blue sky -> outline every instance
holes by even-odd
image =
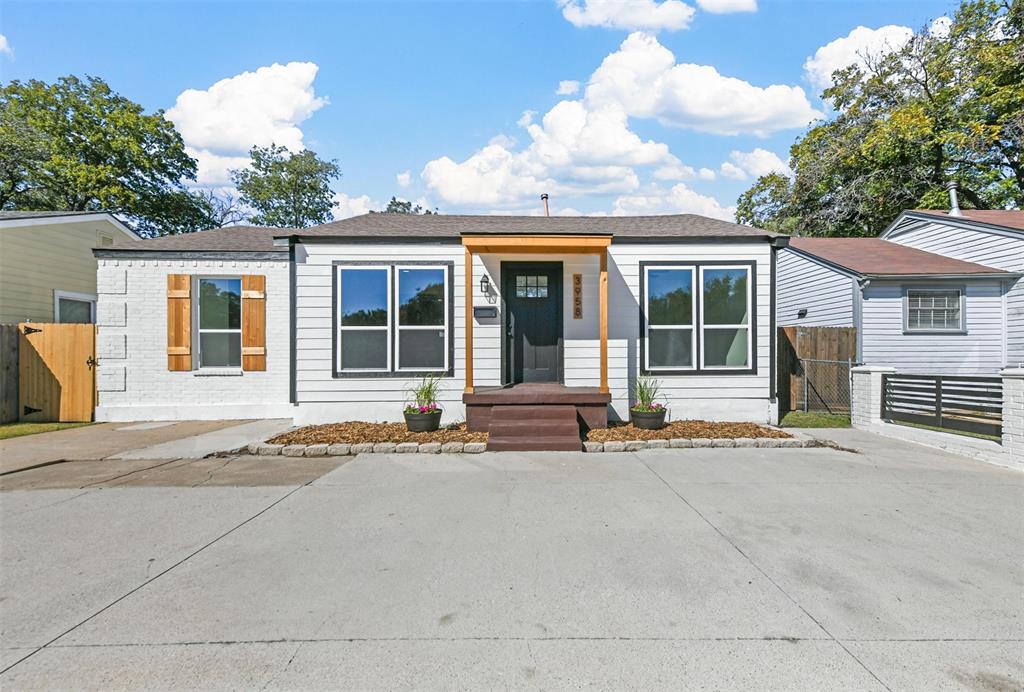
[[[100,76],[119,92],[151,109],[166,108],[200,162],[202,183],[224,188],[227,168],[243,162],[247,147],[273,141],[338,159],[345,175],[336,184],[339,217],[379,206],[393,194],[453,213],[538,213],[540,192],[550,192],[554,213],[700,213],[729,218],[737,196],[762,172],[783,167],[789,145],[810,119],[828,111],[819,98],[821,82],[833,68],[899,43],[907,33],[955,10],[951,2],[777,2],[750,0],[635,0],[608,4],[590,0],[518,2],[339,2],[69,3],[4,1],[0,8],[0,75],[4,80],[38,78],[49,82],[64,74]],[[568,84],[556,95],[561,81],[579,81],[577,92]]]

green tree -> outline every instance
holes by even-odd
[[[853,66],[833,73],[833,84],[822,95],[836,111],[832,119],[815,125],[791,147],[790,167],[796,172],[786,191],[780,180],[760,178],[738,201],[743,221],[807,235],[876,235],[904,209],[919,207],[943,208],[948,205],[945,187],[948,181],[957,181],[964,206],[979,208],[1019,208],[1024,206],[1024,162],[1021,150],[1024,137],[1024,3],[989,0],[971,0],[959,6],[948,32],[918,31],[904,47],[883,57],[867,58],[865,67]]]
[[[399,199],[393,195],[383,211],[370,212],[373,213],[403,214],[426,215],[436,214],[437,212],[413,203],[409,201]]]
[[[300,228],[332,221],[333,194],[329,183],[341,175],[337,162],[321,160],[311,149],[292,154],[284,147],[272,144],[268,147],[253,147],[250,152],[251,168],[231,171],[231,176],[240,194],[240,201],[256,211],[251,220],[256,225],[292,228]]]
[[[140,105],[116,93],[100,78],[65,76],[50,84],[37,80],[11,82],[0,89],[0,209],[79,211],[106,210],[126,215],[143,235],[173,234],[201,229],[204,205],[183,186],[185,181],[196,179],[196,161],[187,154],[181,137],[161,110],[147,115]]]
[[[780,173],[771,173],[759,178],[752,187],[742,194],[737,202],[736,222],[772,231],[790,233],[797,226],[797,219],[791,214],[790,203],[792,187],[790,178]]]

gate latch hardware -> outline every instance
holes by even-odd
[[[91,369],[98,365],[98,360],[94,356],[90,356],[86,361],[86,365]]]
[[[23,407],[23,415],[27,416],[33,413],[41,412],[42,409],[36,408],[31,407],[27,405]]]
[[[23,332],[25,335],[29,335],[33,333],[38,333],[42,331],[42,329],[36,328],[31,327],[26,325]]]

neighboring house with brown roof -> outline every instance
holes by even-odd
[[[858,328],[858,359],[862,363],[895,366],[902,372],[937,374],[991,374],[1024,361],[1024,211],[962,211],[959,216],[936,210],[912,210],[904,213],[877,238],[792,238],[788,248],[779,254],[777,315],[779,326],[846,326]]]
[[[16,211],[0,211],[0,323],[35,322],[95,322],[97,291],[97,262],[91,250],[98,245],[128,244],[138,241],[138,236],[114,215],[104,212]]]
[[[441,377],[445,421],[465,420],[485,430],[495,402],[527,407],[573,405],[588,424],[601,424],[606,417],[628,419],[631,388],[640,374],[657,376],[673,417],[769,422],[777,418],[774,388],[774,277],[776,252],[788,239],[758,229],[694,215],[601,218],[371,214],[304,229],[226,228],[98,249],[100,286],[98,420],[289,416],[301,423],[359,420],[400,421],[409,388],[427,373]]]

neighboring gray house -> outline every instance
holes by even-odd
[[[1024,221],[1024,211],[961,211],[958,215],[936,210],[905,211],[879,238],[793,238],[787,248],[779,252],[777,317],[779,326],[846,326],[858,328],[858,359],[861,363],[893,366],[905,373],[952,374],[994,374],[1003,368],[1024,362]]]

